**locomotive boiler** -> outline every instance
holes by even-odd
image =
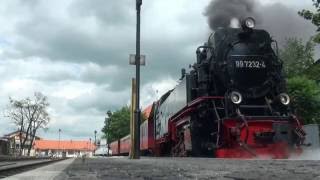
[[[301,122],[290,112],[290,98],[286,92],[286,84],[282,72],[282,63],[278,56],[278,46],[267,31],[255,29],[255,19],[247,18],[241,22],[241,28],[221,28],[217,30],[209,37],[208,42],[196,50],[197,62],[192,66],[192,70],[188,74],[183,68],[180,83],[172,90],[163,95],[154,106],[154,132],[155,144],[154,153],[158,155],[189,156],[203,156],[243,158],[267,156],[273,158],[286,158],[295,153],[300,153],[305,134],[301,126]]]

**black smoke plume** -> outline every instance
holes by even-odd
[[[230,26],[231,20],[235,18],[239,20],[249,16],[257,18],[257,13],[255,13],[255,5],[256,5],[254,0],[212,0],[206,9],[204,14],[208,17],[208,23],[212,30],[215,30],[220,27],[226,27]]]
[[[302,39],[304,42],[310,40],[311,36],[315,35],[316,27],[311,23],[298,15],[298,11],[302,9],[287,6],[281,3],[266,4],[266,5],[261,4],[259,0],[212,0],[206,8],[204,14],[208,19],[208,23],[211,29],[215,30],[220,27],[226,27],[230,26],[231,20],[234,18],[241,19],[250,16],[256,19],[258,29],[264,29],[268,31],[274,39],[278,41],[281,47],[285,43],[287,38],[295,38]],[[316,51],[317,56],[320,56],[320,52]]]

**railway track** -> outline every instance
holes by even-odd
[[[10,161],[6,161],[0,162],[0,179],[8,177],[14,175],[31,170],[37,168],[59,161],[63,160],[65,159],[39,159],[37,160],[26,160]]]

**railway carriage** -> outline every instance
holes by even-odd
[[[120,142],[121,141],[117,140],[115,141],[110,144],[110,148],[112,152],[112,155],[120,155]]]

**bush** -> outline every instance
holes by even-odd
[[[293,77],[288,79],[288,93],[290,94],[292,101],[292,107],[296,115],[297,115],[304,120],[305,124],[314,123],[320,123],[320,112],[319,114],[320,108],[320,87],[315,80],[311,80],[304,76],[300,76],[302,77]]]

